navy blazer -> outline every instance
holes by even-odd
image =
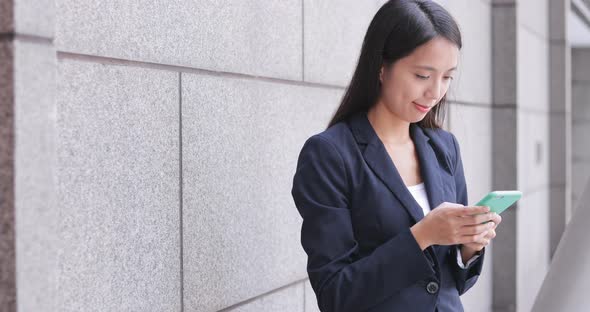
[[[433,245],[422,251],[409,228],[424,217],[422,210],[404,183],[387,151],[367,118],[366,112],[360,112],[307,139],[299,155],[296,172],[293,179],[292,194],[296,206],[303,219],[301,231],[301,243],[308,257],[307,272],[321,311],[327,312],[366,311],[377,312],[394,311],[439,312],[464,311],[459,297],[475,284],[481,271],[485,253],[484,247],[479,258],[463,270],[457,263],[457,246]],[[442,129],[423,128],[413,122],[410,126],[410,135],[415,145],[429,203],[432,210],[445,201],[468,205],[468,196],[459,146],[454,135]]]

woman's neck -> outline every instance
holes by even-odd
[[[367,113],[367,117],[378,136],[383,143],[390,145],[403,145],[408,144],[411,140],[409,129],[410,123],[401,119],[387,109],[382,102],[377,102]]]

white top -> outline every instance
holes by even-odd
[[[428,200],[427,195],[425,188],[424,182],[416,185],[410,186],[406,186],[418,204],[421,206],[424,216],[426,216],[431,210]],[[477,259],[481,255],[475,255],[470,259],[468,261],[466,265],[463,264],[459,247],[457,245],[457,260],[459,267],[464,269],[468,267],[471,263]]]
[[[429,213],[431,209],[428,200],[424,184],[424,182],[421,183],[416,185],[411,186],[407,186],[408,190],[410,191],[414,198],[422,208],[424,216],[425,216]]]

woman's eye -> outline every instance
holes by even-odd
[[[417,74],[416,73],[416,77],[423,80],[426,80],[430,78],[430,76],[424,76]],[[453,77],[451,76],[445,76],[444,79],[449,80],[453,80]]]

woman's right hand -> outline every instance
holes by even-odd
[[[492,222],[481,224],[492,219],[493,213],[489,212],[489,207],[485,206],[464,206],[460,204],[443,202],[412,227],[411,230],[422,250],[426,249],[429,245],[450,245],[477,242],[487,234],[488,230],[494,227],[494,223]]]

